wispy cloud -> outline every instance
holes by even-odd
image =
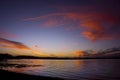
[[[19,42],[14,41],[2,38],[0,38],[0,47],[9,48],[13,48],[25,50],[29,50],[31,49],[27,46]]]
[[[18,49],[22,51],[25,50],[30,51],[28,52],[22,52],[21,54],[25,55],[22,53],[29,53],[29,55],[38,56],[50,56],[50,54],[47,54],[42,51],[44,49],[42,48],[37,45],[35,45],[35,46],[31,48],[24,44],[23,43],[10,40],[4,38],[0,38],[0,48],[8,48],[12,49],[10,48],[17,49]],[[20,53],[18,52],[19,53],[14,53],[16,54]]]
[[[120,18],[119,14],[120,12],[117,8],[109,10],[105,8],[105,10],[102,6],[98,5],[94,5],[96,6],[73,6],[75,7],[71,6],[58,6],[57,8],[59,12],[47,13],[49,14],[42,15],[37,17],[29,18],[24,19],[24,21],[40,21],[44,22],[41,24],[47,27],[63,26],[65,25],[67,30],[71,30],[71,26],[72,28],[73,31],[75,29],[73,28],[80,30],[81,32],[80,34],[84,35],[84,37],[92,41],[103,40],[109,40],[116,39],[120,38],[119,33],[120,35],[120,31],[119,27],[120,23]],[[81,30],[82,28],[82,32]]]
[[[103,50],[99,51],[89,50],[84,51],[78,50],[74,51],[74,54],[78,57],[83,57],[94,58],[98,58],[111,57],[111,58],[114,57],[120,57],[120,53],[119,55],[120,51],[120,47],[112,47],[114,48],[110,48]]]
[[[4,31],[0,31],[0,37],[4,37],[13,38],[18,38],[18,36],[12,34]]]

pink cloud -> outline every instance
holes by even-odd
[[[23,20],[30,21],[39,21],[43,20],[44,21],[42,25],[46,26],[47,27],[51,27],[60,26],[62,27],[63,25],[69,25],[67,26],[66,27],[66,29],[69,30],[79,29],[79,30],[83,29],[83,31],[81,32],[84,37],[92,41],[101,40],[110,40],[120,38],[119,33],[120,35],[120,31],[115,31],[118,27],[119,29],[120,22],[120,18],[119,20],[120,16],[119,15],[114,13],[115,12],[107,11],[102,12],[104,11],[93,12],[95,11],[89,11],[90,8],[90,10],[93,9],[93,10],[98,9],[93,7],[88,8],[90,7],[85,7],[86,10],[81,12],[77,10],[81,10],[83,8],[78,9],[72,8],[74,10],[70,12],[65,11],[67,12],[53,13],[48,14],[33,18],[28,18]],[[68,8],[71,9],[69,8],[71,7],[66,7],[66,11]],[[75,24],[79,24],[77,26],[73,25]],[[71,26],[69,26],[70,23]]]
[[[2,38],[0,38],[0,47],[9,48],[13,48],[26,50],[30,50],[31,49],[27,46],[19,42],[9,40]]]
[[[18,36],[14,35],[13,34],[1,31],[0,32],[0,37],[4,37],[13,38],[18,38]]]

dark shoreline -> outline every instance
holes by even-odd
[[[65,79],[54,77],[40,76],[33,75],[21,73],[13,72],[5,70],[1,70],[0,68],[0,79],[5,80],[120,80],[120,77],[106,77],[108,76],[101,77],[97,77],[89,78],[81,77],[81,79]]]
[[[62,60],[75,60],[88,59],[120,59],[120,56],[118,52],[116,55],[109,56],[111,55],[107,56],[105,55],[103,56],[99,56],[97,55],[91,56],[77,57],[54,57],[56,56],[50,57],[44,57],[32,56],[22,55],[18,56],[14,56],[7,53],[0,53],[0,60],[14,59],[46,59],[57,60],[55,59]]]
[[[4,70],[0,70],[0,78],[3,80],[65,80],[67,79],[56,78],[50,77],[38,76],[25,74],[13,72],[8,71]]]
[[[1,59],[0,57],[0,61],[4,61],[17,59],[19,60],[22,59],[37,59],[50,60],[83,60],[90,59],[88,60],[92,59],[90,60],[95,59],[116,59],[120,60],[120,58],[9,58]]]

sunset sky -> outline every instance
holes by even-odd
[[[84,55],[82,51],[89,50],[93,50],[95,51],[120,46],[120,0],[1,0],[0,3],[0,52],[3,53],[10,53],[14,55],[26,55],[47,56],[76,56],[76,53],[81,53],[81,57],[82,56]]]

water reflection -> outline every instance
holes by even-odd
[[[110,59],[106,60],[108,59],[90,59],[86,60],[88,59],[82,60],[40,60],[34,59],[36,60],[31,59],[27,60],[28,59],[24,59],[22,60],[9,60],[4,64],[7,64],[7,66],[2,66],[1,70],[2,69],[10,70],[13,71],[23,73],[31,74],[36,75],[47,76],[56,77],[72,79],[93,79],[91,80],[95,79],[116,80],[114,79],[118,78],[118,80],[120,80],[120,68],[119,70],[120,64],[120,60],[118,59],[119,60],[115,59],[117,60]],[[2,63],[1,61],[0,65]]]
[[[23,59],[19,60],[20,59],[16,60],[12,60],[0,61],[0,69],[2,69],[12,71],[21,73],[25,73],[26,71],[30,71],[35,69],[35,67],[39,67],[43,65],[41,65],[42,61],[42,60],[37,61],[29,60],[31,61]]]
[[[75,60],[75,65],[79,70],[83,68],[84,64],[84,61],[82,60]]]

